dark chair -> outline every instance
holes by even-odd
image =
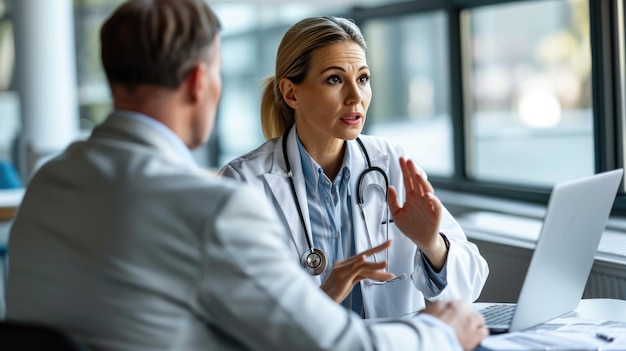
[[[5,320],[0,322],[0,350],[17,351],[89,351],[89,348],[85,344],[68,333],[57,328],[51,326],[35,323],[29,323]]]

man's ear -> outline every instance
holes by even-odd
[[[299,102],[297,98],[295,89],[297,89],[295,85],[292,81],[287,78],[282,78],[279,82],[279,88],[284,100],[291,108],[295,109],[299,107]]]
[[[197,102],[202,99],[208,88],[207,76],[208,66],[205,62],[201,62],[194,65],[189,71],[186,77],[185,81],[188,91],[188,95],[190,99],[193,103]]]

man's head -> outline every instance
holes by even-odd
[[[117,8],[104,24],[100,34],[102,63],[113,94],[115,108],[130,108],[138,112],[146,113],[166,124],[191,148],[197,147],[204,142],[212,127],[221,91],[219,30],[221,26],[217,16],[203,0],[130,0]],[[165,101],[154,91],[177,97],[168,102],[175,115],[189,115],[188,119],[166,120],[155,114],[159,101]]]
[[[101,30],[101,58],[109,83],[122,85],[131,88],[135,85],[153,85],[174,88],[178,87],[194,64],[210,56],[215,49],[212,44],[220,29],[220,23],[213,11],[201,0],[131,0],[120,6],[104,24]]]

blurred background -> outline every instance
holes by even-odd
[[[506,183],[523,187],[551,186],[558,181],[595,173],[599,166],[595,157],[592,41],[590,5],[586,0],[509,1],[425,0],[401,1],[387,0],[247,1],[223,0],[210,2],[223,22],[223,67],[224,89],[217,126],[206,149],[196,151],[197,160],[206,167],[218,168],[231,159],[258,146],[263,141],[259,120],[259,110],[262,78],[273,73],[277,46],[286,29],[301,18],[312,15],[338,15],[354,19],[361,27],[369,44],[368,61],[372,71],[373,98],[365,133],[386,136],[404,143],[433,179],[467,181]],[[0,0],[0,159],[17,170],[21,182],[26,184],[33,170],[42,160],[56,153],[74,139],[85,137],[94,125],[102,121],[111,109],[109,93],[99,59],[98,29],[120,0]],[[603,116],[595,113],[596,118],[612,118],[617,116]],[[614,41],[615,50],[624,44]]]
[[[217,124],[207,146],[193,153],[201,166],[216,170],[233,158],[258,147],[263,141],[259,114],[262,79],[273,74],[277,45],[289,26],[310,15],[337,15],[352,19],[361,27],[367,42],[373,97],[364,133],[388,137],[405,145],[429,176],[438,194],[491,264],[492,274],[482,298],[493,301],[514,301],[540,228],[553,184],[624,166],[625,131],[624,0],[271,0],[208,0],[222,21],[223,92]],[[83,138],[111,112],[110,96],[99,58],[99,32],[102,22],[122,0],[0,0],[0,189],[18,189],[18,195],[9,200],[15,210],[23,188],[39,166],[75,140]],[[626,198],[621,188],[600,249],[601,260],[595,267],[585,296],[626,298]],[[0,235],[0,257],[2,249],[7,234]]]

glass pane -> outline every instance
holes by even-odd
[[[15,51],[12,21],[10,19],[8,4],[5,0],[0,0],[0,189],[20,187],[24,184],[18,174],[16,147],[17,137],[21,126],[19,108],[19,97],[15,89]]]
[[[430,13],[368,21],[362,28],[369,47],[368,58],[372,77],[371,81],[373,96],[365,133],[389,138],[403,144],[418,164],[430,174],[451,175],[453,170],[453,152],[452,129],[449,107],[449,82],[446,18],[442,12]]]
[[[220,153],[216,166],[220,167],[233,159],[258,147],[264,140],[260,123],[260,111],[261,97],[263,90],[263,81],[265,77],[275,70],[275,60],[277,47],[286,29],[282,27],[262,30],[241,36],[229,37],[225,35],[222,39],[222,57],[223,89],[216,129],[219,136],[219,147]]]
[[[469,29],[467,58],[469,70],[466,99],[466,111],[469,119],[468,174],[477,179],[541,185],[550,185],[563,180],[589,175],[595,173],[592,116],[591,83],[591,65],[588,0],[561,0],[507,4],[474,9],[464,13],[464,27]]]
[[[106,19],[123,0],[81,0],[74,1],[75,17],[75,35],[77,62],[78,95],[80,126],[85,133],[89,131],[97,124],[103,121],[111,110],[111,101],[109,89],[100,59],[100,44],[99,33],[102,25]]]

